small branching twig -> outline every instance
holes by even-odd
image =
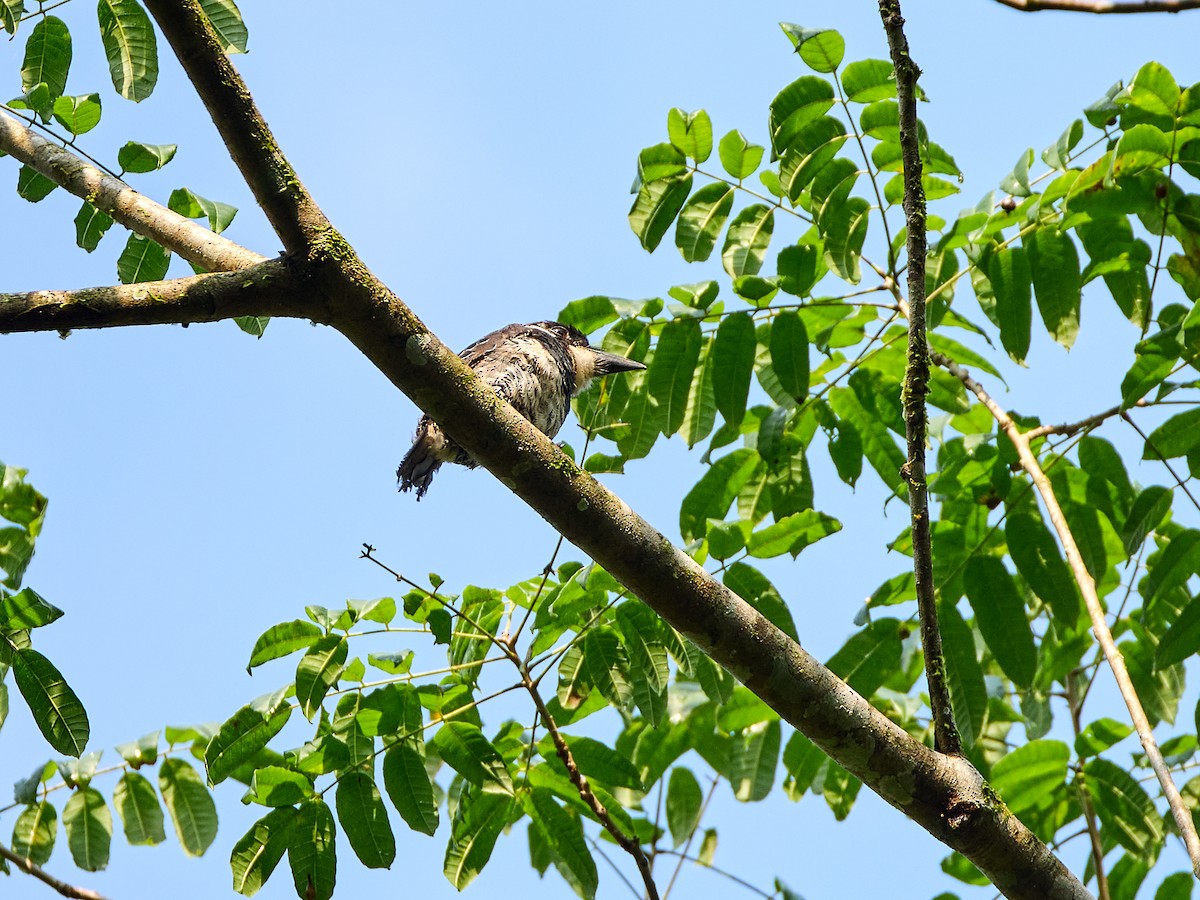
[[[592,790],[587,778],[579,769],[568,746],[527,669],[523,669],[524,686],[532,698],[542,722],[551,738],[560,759],[567,770],[568,776],[582,799],[620,847],[634,858],[643,880],[648,900],[660,900],[649,861],[637,839],[624,833]]]
[[[70,884],[52,876],[39,866],[28,859],[17,854],[7,847],[0,843],[0,858],[6,859],[23,872],[43,882],[62,896],[79,900],[105,900],[104,896],[95,891]]]
[[[879,5],[896,74],[900,138],[905,182],[904,205],[907,226],[908,308],[908,352],[903,397],[907,444],[907,460],[902,471],[908,490],[911,515],[914,569],[927,683],[934,726],[936,748],[943,753],[959,755],[963,749],[953,718],[937,616],[933,576],[925,449],[927,422],[925,403],[929,385],[929,356],[926,329],[926,217],[916,111],[915,89],[920,70],[911,59],[898,0],[880,0]]]
[[[931,351],[931,358],[954,375],[985,405],[1016,448],[1021,465],[1034,483],[1062,545],[1070,568],[1087,606],[1094,634],[1108,662],[1152,768],[1156,774],[1196,873],[1200,877],[1200,841],[1190,814],[1181,797],[1155,738],[1150,724],[1105,617],[1104,611],[1093,580],[1084,563],[1074,537],[1048,478],[1033,453],[1027,435],[1023,434],[1012,419],[968,372],[941,354]]]
[[[1085,818],[1087,833],[1089,837],[1097,882],[1098,900],[1110,900],[1110,892],[1104,866],[1104,850],[1094,807],[1086,785],[1079,785],[1079,798]],[[1076,689],[1075,680],[1079,673],[1073,672],[1066,678],[1067,700],[1074,734],[1078,737],[1081,732],[1081,713],[1083,702]]]

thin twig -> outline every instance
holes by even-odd
[[[903,203],[907,226],[906,249],[908,264],[908,347],[903,399],[908,458],[901,472],[907,485],[911,517],[914,572],[926,676],[934,725],[935,746],[941,752],[960,756],[963,746],[954,722],[938,623],[933,575],[925,450],[927,431],[926,399],[929,388],[929,348],[926,330],[926,216],[914,89],[921,71],[911,59],[898,0],[880,0],[879,5],[895,71],[899,113],[899,126],[905,186]]]
[[[4,845],[0,843],[0,857],[9,861],[19,869],[29,875],[43,882],[64,897],[73,898],[77,900],[105,900],[104,896],[95,891],[70,884],[52,876],[31,860],[17,854]]]
[[[532,698],[542,722],[552,739],[558,756],[566,768],[570,780],[583,800],[620,847],[634,858],[642,878],[648,900],[660,900],[649,861],[636,837],[627,836],[617,824],[592,789],[585,775],[580,771],[568,746],[527,669],[520,662],[524,686]]]
[[[1082,430],[1091,428],[1115,416],[1122,415],[1124,408],[1119,405],[1074,423],[1055,425],[1044,425],[1033,428],[1024,433],[1026,440],[1031,442],[1041,437],[1052,434],[1071,436]],[[1141,407],[1147,405],[1146,401],[1140,400],[1133,405]]]
[[[931,351],[932,359],[957,377],[988,409],[1016,448],[1021,464],[1034,483],[1062,545],[1070,568],[1084,598],[1092,624],[1093,632],[1108,662],[1152,768],[1156,774],[1190,858],[1195,873],[1200,877],[1200,842],[1190,812],[1184,804],[1156,741],[1152,729],[1106,620],[1104,611],[1093,580],[1084,563],[1074,537],[1048,478],[1031,450],[1029,441],[1012,419],[968,372],[941,354]]]
[[[1189,499],[1195,508],[1200,512],[1200,504],[1187,486],[1185,481],[1175,471],[1167,459],[1158,449],[1144,432],[1127,413],[1121,412],[1122,417],[1138,434],[1147,446],[1152,450],[1162,463],[1176,483]]]
[[[1080,785],[1079,790],[1080,800],[1086,823],[1097,881],[1098,900],[1110,900],[1110,891],[1104,867],[1104,857],[1105,853],[1101,839],[1095,811],[1090,794],[1085,785]],[[1074,733],[1077,738],[1081,732],[1081,720],[1082,700],[1079,696],[1075,684],[1076,673],[1072,672],[1066,680],[1067,701]]]

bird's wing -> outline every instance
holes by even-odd
[[[494,352],[506,342],[519,336],[542,333],[542,329],[522,324],[511,324],[486,335],[471,344],[458,354],[473,369],[479,362],[489,354]]]

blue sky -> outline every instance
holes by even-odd
[[[505,586],[542,569],[555,543],[551,529],[484,472],[445,471],[421,505],[394,492],[394,474],[418,412],[336,332],[304,323],[275,321],[260,342],[225,324],[0,338],[0,377],[9,388],[0,459],[25,468],[50,501],[48,521],[26,581],[68,615],[38,637],[38,647],[58,663],[90,709],[94,747],[108,747],[168,724],[221,720],[242,703],[290,679],[286,663],[245,675],[249,649],[259,632],[316,604],[391,594],[398,586],[356,556],[364,540],[405,573],[440,572],[451,585]],[[641,250],[625,222],[637,150],[664,139],[668,108],[708,108],[718,135],[733,127],[764,143],[767,103],[803,70],[776,22],[840,29],[849,59],[888,56],[875,3],[467,4],[270,4],[246,0],[251,52],[236,61],[276,135],[312,193],[368,264],[453,348],[507,322],[551,318],[569,300],[597,293],[633,298],[660,295],[671,285],[719,275],[719,262],[687,267],[667,242],[652,256]],[[1146,17],[1022,15],[986,0],[908,0],[908,34],[928,98],[919,114],[966,175],[963,193],[940,208],[948,218],[992,189],[1029,145],[1040,151],[1111,84],[1157,58],[1185,85],[1195,80],[1196,14]],[[717,862],[767,890],[776,874],[810,900],[879,894],[921,899],[962,887],[937,871],[946,849],[864,791],[848,822],[836,826],[820,798],[739,806],[723,787],[709,822],[721,832]],[[771,574],[794,612],[805,647],[825,659],[846,639],[861,599],[905,563],[888,557],[883,543],[902,527],[879,516],[884,494],[868,474],[856,492],[818,483],[817,507],[843,520],[846,530]],[[279,249],[164,44],[160,87],[138,108],[105,94],[105,121],[82,145],[108,160],[126,140],[180,144],[175,162],[133,184],[161,202],[180,185],[242,208],[228,236],[268,256]],[[1028,373],[1013,372],[1004,403],[1057,420],[1077,418],[1111,405],[1132,344],[1110,302],[1087,298],[1079,343],[1069,354],[1036,337]],[[91,256],[74,248],[72,219],[79,202],[58,192],[32,207],[9,190],[0,194],[0,290],[111,284],[122,238],[115,229]],[[253,817],[228,786],[219,791],[222,829],[207,858],[188,861],[175,846],[129,849],[118,836],[109,872],[80,876],[60,848],[51,870],[118,899],[172,894],[184,900],[229,894],[228,850]],[[677,535],[678,503],[701,469],[676,439],[608,483],[668,535]],[[440,874],[444,841],[398,831],[399,857],[391,872],[367,873],[342,844],[339,897],[405,889],[433,899],[456,893]],[[521,826],[499,843],[491,866],[469,890],[478,897],[537,891]],[[76,34],[71,94],[101,89],[107,77],[90,6],[60,10]],[[0,736],[0,782],[23,778],[47,753],[23,711],[16,707]],[[675,892],[693,897],[727,897],[732,887],[709,873],[686,870]],[[9,96],[19,93],[21,38],[0,48]],[[259,896],[294,897],[286,870]],[[601,863],[603,898],[629,896]],[[4,890],[22,898],[47,893],[16,878]],[[1076,841],[1064,855],[1077,868],[1084,848]],[[5,159],[0,177],[15,185],[17,167]],[[570,895],[552,872],[545,890]]]

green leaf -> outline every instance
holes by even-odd
[[[668,112],[668,133],[672,145],[687,157],[691,158],[698,164],[703,163],[711,155],[713,143],[712,126],[708,113],[702,109],[688,113],[676,107]]]
[[[1161,525],[1170,510],[1173,500],[1173,491],[1161,486],[1155,485],[1145,489],[1138,494],[1131,506],[1123,527],[1121,536],[1126,554],[1131,557],[1139,550],[1147,536]]]
[[[1083,123],[1081,119],[1075,119],[1054,144],[1050,145],[1044,149],[1041,155],[1042,160],[1051,168],[1065,171],[1070,160],[1070,151],[1079,143],[1083,135]]]
[[[801,58],[812,70],[825,74],[834,72],[843,61],[845,50],[844,38],[837,31],[830,29],[805,29],[789,23],[780,23],[781,27],[792,42]]]
[[[748,313],[737,313],[724,318],[718,327],[711,352],[712,360],[714,396],[717,409],[729,425],[738,426],[745,416],[747,398],[755,360],[757,341],[753,317]]]
[[[667,712],[668,688],[670,675],[667,650],[658,638],[659,624],[654,613],[640,602],[628,601],[617,607],[616,615],[629,661],[634,700],[646,721],[653,729],[665,720]]]
[[[998,761],[993,767],[990,781],[997,794],[1005,800],[1012,812],[1027,822],[1034,818],[1031,814],[1049,807],[1056,796],[1062,796],[1066,790],[1066,780],[1070,751],[1066,744],[1053,740],[1036,740],[1019,747]]]
[[[676,848],[691,838],[700,821],[701,810],[703,805],[703,792],[695,776],[689,768],[677,767],[672,770],[667,789],[666,812],[668,825]]]
[[[675,242],[685,260],[691,262],[708,260],[733,204],[733,187],[722,181],[704,186],[693,194],[680,212],[676,232]]]
[[[273,626],[263,633],[255,642],[247,668],[247,672],[268,661],[286,656],[298,650],[310,648],[324,633],[318,626],[303,620],[294,620]]]
[[[291,806],[272,810],[256,822],[234,845],[230,862],[233,875],[233,887],[236,892],[248,897],[254,895],[267,882],[287,848],[291,826],[297,815],[296,811]]]
[[[947,680],[955,722],[965,747],[972,748],[983,735],[987,715],[988,699],[982,670],[977,657],[973,633],[953,604],[944,601],[937,604],[938,615],[943,641]]]
[[[794,559],[804,548],[829,535],[841,530],[841,522],[816,510],[809,509],[783,517],[773,524],[751,534],[746,543],[746,547],[750,556],[758,558],[770,558],[790,552]]]
[[[464,797],[460,802],[459,813],[454,824],[444,860],[444,874],[453,886],[461,891],[478,875],[489,860],[496,841],[508,821],[513,798],[485,792]]]
[[[856,284],[861,279],[860,260],[867,231],[870,205],[863,197],[850,197],[845,203],[840,205],[833,214],[822,219],[826,244],[826,261],[836,275],[849,283]]]
[[[598,886],[598,873],[582,829],[582,820],[560,806],[550,791],[545,789],[534,789],[524,796],[524,808],[551,850],[551,858],[559,871],[580,897],[586,900],[593,900]]]
[[[270,320],[270,317],[248,316],[240,316],[233,319],[240,330],[257,338],[261,338]]]
[[[287,841],[288,858],[297,894],[305,900],[328,900],[333,896],[336,879],[336,832],[333,814],[324,801],[317,799],[301,804],[288,830]]]
[[[177,150],[177,145],[173,144],[155,145],[130,141],[120,148],[117,155],[118,162],[123,172],[136,173],[146,173],[160,169],[173,159]]]
[[[564,734],[563,738],[571,752],[577,766],[582,773],[608,787],[621,787],[636,791],[644,791],[645,787],[635,766],[626,757],[601,742],[591,738]],[[553,744],[548,741],[546,746],[538,749],[545,749],[544,756],[548,756],[554,753]]]
[[[295,683],[297,701],[303,714],[311,721],[313,714],[321,708],[325,696],[337,681],[348,656],[348,645],[345,637],[334,632],[323,636],[312,644],[305,653],[297,667]]]
[[[132,845],[156,845],[165,841],[164,814],[159,802],[157,794],[149,780],[137,772],[126,771],[113,789],[113,803],[121,818],[126,839]]]
[[[172,191],[167,205],[172,211],[189,218],[207,218],[210,229],[216,233],[221,233],[231,224],[238,210],[234,206],[217,201],[213,201],[201,196],[186,188],[179,188]]]
[[[1200,650],[1200,597],[1192,599],[1174,619],[1166,633],[1162,638],[1155,651],[1155,667],[1162,669],[1183,661]]]
[[[680,318],[669,321],[661,332],[647,376],[649,394],[658,404],[663,434],[669,435],[679,430],[683,423],[693,379],[698,365],[701,342],[701,330],[698,320],[690,318]]]
[[[1005,535],[1011,557],[1018,571],[1034,593],[1050,606],[1056,620],[1068,629],[1074,628],[1080,613],[1080,601],[1078,590],[1056,542],[1039,518],[1024,512],[1010,513],[1005,522]]]
[[[834,157],[848,136],[840,120],[826,116],[805,124],[795,135],[782,151],[779,174],[780,188],[793,203],[797,203],[803,191]]]
[[[830,394],[830,404],[839,418],[849,423],[861,440],[862,452],[887,486],[902,497],[906,496],[906,490],[899,471],[906,461],[905,453],[896,443],[886,425],[873,410],[868,410],[853,389],[835,388]]]
[[[722,166],[731,177],[740,181],[752,174],[761,163],[765,148],[751,143],[737,130],[731,130],[720,140],[718,151]]]
[[[0,594],[0,631],[12,631],[42,627],[62,618],[63,611],[55,607],[30,588],[25,588],[14,595]]]
[[[1026,614],[1024,603],[1010,574],[999,559],[989,556],[973,556],[968,560],[964,576],[964,586],[969,601],[975,613],[975,621],[988,647],[1004,672],[1016,685],[1028,689],[1031,685],[1038,663],[1033,637]]]
[[[783,389],[798,403],[807,396],[809,388],[809,341],[804,322],[795,310],[783,310],[772,319],[769,346],[771,366]]]
[[[15,36],[19,24],[25,12],[24,0],[1,0],[0,5],[0,28],[7,31],[11,36]]]
[[[267,744],[286,724],[291,714],[291,706],[286,697],[286,688],[260,698],[241,708],[222,724],[207,746],[204,759],[210,785],[215,785],[225,780],[245,763],[254,759]]]
[[[772,145],[777,155],[782,156],[802,130],[811,123],[824,117],[835,101],[834,88],[826,79],[805,75],[794,81],[782,90],[770,104],[769,127],[772,138]]]
[[[60,96],[54,101],[53,108],[54,118],[73,135],[79,135],[88,132],[98,124],[101,118],[101,99],[97,93],[78,96]]]
[[[1153,802],[1141,785],[1126,770],[1103,758],[1095,758],[1088,761],[1084,768],[1085,784],[1106,833],[1113,838],[1132,855],[1150,865],[1156,859],[1164,838],[1162,820]]]
[[[1200,445],[1200,407],[1176,414],[1151,432],[1146,441],[1142,458],[1150,460],[1167,459],[1187,455]]]
[[[131,232],[125,247],[117,261],[118,277],[123,284],[129,284],[162,280],[165,276],[170,262],[171,253],[153,240]]]
[[[751,725],[734,736],[731,747],[728,777],[736,799],[743,802],[755,802],[764,799],[769,795],[774,784],[775,772],[778,765],[781,742],[781,723],[776,719]]]
[[[314,793],[313,784],[309,776],[297,771],[277,765],[267,765],[254,769],[249,788],[243,798],[243,803],[256,803],[270,807],[278,807],[291,806],[313,797]]]
[[[681,177],[642,182],[628,217],[629,223],[644,249],[652,253],[659,244],[663,236],[682,208],[691,190],[692,176],[688,174]]]
[[[385,754],[383,764],[384,785],[389,797],[408,826],[415,831],[431,835],[436,832],[439,822],[439,815],[430,780],[422,753],[412,744],[406,742],[392,745]]]
[[[29,708],[39,729],[46,740],[57,752],[78,758],[85,748],[90,734],[90,727],[84,707],[58,670],[45,656],[25,646],[12,653],[11,666],[18,688]]]
[[[1072,346],[1078,333],[1080,317],[1081,283],[1079,259],[1073,240],[1064,232],[1047,226],[1039,228],[1024,241],[1028,253],[1034,291],[1044,324],[1053,338],[1067,349]]]
[[[184,760],[177,758],[168,758],[161,763],[159,775],[159,788],[181,846],[189,856],[202,856],[215,838],[217,829],[217,815],[213,799],[196,770]]]
[[[158,59],[155,33],[149,17],[135,0],[99,0],[97,11],[101,36],[115,90],[122,96],[135,102],[145,99],[153,92],[158,76]]]
[[[1110,718],[1102,718],[1088,724],[1075,739],[1075,751],[1081,757],[1095,756],[1132,734],[1133,730],[1130,726]]]
[[[362,864],[368,868],[390,868],[396,854],[395,841],[383,802],[373,778],[365,772],[353,771],[342,776],[338,783],[336,793],[336,804],[338,819],[352,848]]]
[[[18,817],[13,828],[11,848],[18,856],[28,859],[37,865],[44,866],[51,856],[56,840],[58,824],[57,810],[49,801],[41,801],[27,806]]]
[[[898,620],[890,618],[878,620],[851,636],[835,654],[827,660],[826,666],[864,697],[870,698],[900,666],[901,650]]]
[[[90,253],[94,250],[103,236],[113,223],[113,219],[106,213],[96,208],[85,200],[75,218],[77,246]]]
[[[72,43],[69,31],[63,20],[51,15],[47,15],[35,24],[26,43],[24,59],[21,70],[22,91],[28,92],[41,83],[47,84],[50,102],[64,93],[72,57]]]
[[[57,186],[53,181],[27,165],[22,165],[18,172],[17,194],[27,201],[34,203],[39,202],[51,193]]]
[[[494,787],[508,794],[513,792],[511,777],[504,760],[478,727],[465,721],[451,720],[444,723],[438,730],[432,742],[440,757],[468,781],[478,787]]]
[[[687,173],[686,157],[678,148],[668,143],[660,143],[643,149],[638,156],[638,176],[642,183],[648,183],[660,180],[679,178]]]
[[[223,51],[228,54],[245,53],[247,49],[248,33],[239,9],[233,0],[200,0],[201,5],[220,41]]]
[[[76,865],[85,871],[96,872],[106,868],[109,860],[112,832],[112,817],[103,795],[93,788],[88,787],[75,791],[63,809],[63,823],[72,857]]]
[[[722,263],[727,273],[732,277],[757,274],[761,268],[773,232],[774,220],[774,209],[764,204],[752,204],[739,211],[729,226],[722,252]]]
[[[1180,871],[1167,876],[1160,884],[1155,894],[1155,900],[1191,900],[1194,881],[1193,873],[1186,871]]]
[[[818,242],[793,245],[781,249],[776,261],[777,277],[781,290],[799,297],[807,297],[814,286],[827,271],[821,246]]]
[[[1001,341],[1005,350],[1016,362],[1023,362],[1028,353],[1030,342],[1032,318],[1032,275],[1026,251],[1022,248],[1000,248],[987,257],[987,275],[996,299],[995,318],[999,322]]]
[[[680,533],[685,542],[694,540],[704,536],[708,518],[722,519],[741,489],[763,463],[755,451],[743,448],[736,450],[715,462],[685,497],[680,507]]]
[[[866,59],[848,63],[843,71],[841,78],[843,89],[851,102],[868,103],[896,96],[896,88],[893,68],[890,62],[878,59]]]

